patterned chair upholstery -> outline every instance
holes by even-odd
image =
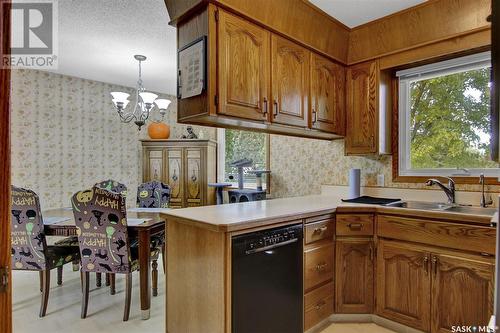
[[[127,186],[114,180],[108,179],[95,184],[94,186],[96,186],[113,192],[118,193],[125,197],[127,196]]]
[[[137,247],[131,248],[128,235],[125,198],[122,194],[105,189],[95,185],[91,190],[86,190],[75,193],[72,198],[72,204],[80,247],[81,259],[81,268],[83,281],[82,318],[86,317],[87,313],[89,292],[89,272],[112,274],[112,290],[114,287],[114,274],[126,274],[126,300],[123,320],[127,321],[129,316],[132,280],[132,272],[139,268]],[[152,248],[153,270],[159,253],[159,248]]]
[[[143,208],[168,208],[170,197],[170,190],[169,186],[158,181],[151,181],[139,185],[137,193],[137,206]]]
[[[43,317],[46,313],[50,287],[50,270],[57,268],[58,272],[58,284],[62,285],[62,269],[64,264],[79,260],[79,251],[78,247],[72,246],[47,246],[44,232],[44,228],[38,195],[34,192],[30,190],[11,186],[11,193],[12,206],[11,211],[11,254],[12,266],[14,270],[20,270],[39,271],[41,283],[42,299],[39,316]]]

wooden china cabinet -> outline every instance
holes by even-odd
[[[215,199],[213,188],[208,188],[208,183],[216,181],[216,141],[198,139],[191,140],[142,140],[143,154],[143,176],[142,178],[144,182],[155,180],[168,184],[171,190],[170,207],[177,208],[199,206],[214,204]]]

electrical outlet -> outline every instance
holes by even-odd
[[[382,187],[386,186],[385,185],[385,178],[384,174],[378,174],[377,177],[377,186]]]

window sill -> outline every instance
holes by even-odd
[[[424,183],[430,178],[440,178],[443,177],[438,175],[430,176],[405,176],[393,175],[393,182],[400,183]],[[450,176],[455,182],[457,184],[468,184],[479,185],[479,176]],[[485,177],[485,185],[500,185],[497,177]]]

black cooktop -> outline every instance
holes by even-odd
[[[360,196],[360,197],[352,199],[342,199],[343,202],[350,203],[370,204],[379,205],[384,205],[399,201],[402,199],[385,198],[381,198],[368,196]]]

